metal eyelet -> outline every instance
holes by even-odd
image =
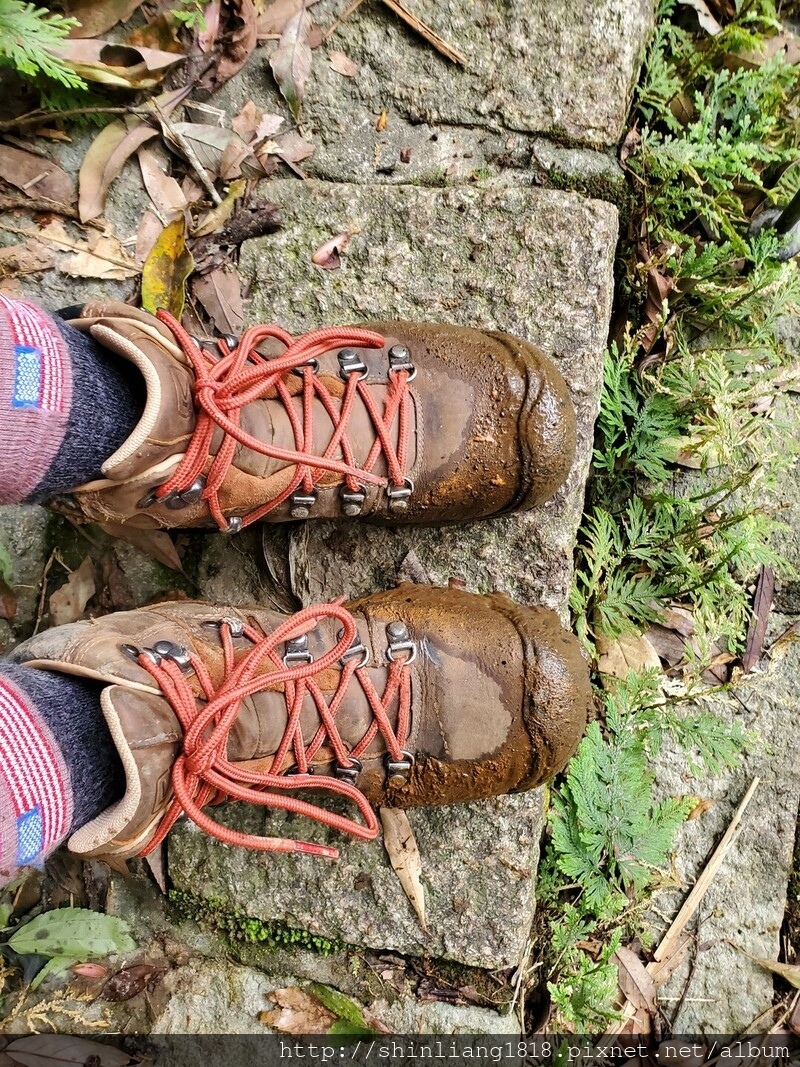
[[[242,528],[243,522],[242,518],[238,516],[232,516],[226,521],[228,522],[227,527],[223,530],[221,532],[228,535],[234,535],[240,532]]]
[[[349,489],[344,483],[339,492],[342,511],[345,516],[354,517],[361,514],[366,496],[366,492],[363,486],[359,486],[358,490],[354,491]]]
[[[240,338],[235,335],[231,334],[222,334],[222,340],[224,340],[228,347],[231,351],[235,350],[238,346],[240,342]]]
[[[347,781],[354,785],[363,768],[362,761],[354,757],[350,757],[350,766],[336,765],[334,772],[336,778]]]
[[[309,493],[299,490],[294,491],[289,498],[290,510],[291,517],[299,519],[303,519],[308,518],[311,510],[316,502],[318,496],[317,491],[312,489]]]
[[[169,495],[165,500],[166,506],[172,510],[179,510],[191,505],[195,504],[201,499],[206,483],[205,477],[201,475],[186,489],[180,492],[176,492]]]
[[[388,358],[390,366],[389,374],[404,371],[409,372],[408,382],[412,381],[417,375],[417,370],[411,360],[410,350],[404,345],[397,344],[391,347],[388,351]]]
[[[340,367],[339,375],[343,380],[348,381],[350,377],[353,373],[358,373],[359,380],[363,380],[367,377],[369,372],[358,351],[352,348],[344,348],[338,354],[338,360]]]
[[[154,644],[152,650],[156,655],[162,659],[167,659],[173,662],[185,673],[192,669],[191,664],[191,657],[188,649],[184,646],[168,640],[160,640]]]
[[[390,511],[405,511],[409,505],[409,500],[415,488],[414,483],[410,478],[406,477],[402,486],[388,486],[386,490]]]
[[[370,660],[371,656],[369,649],[361,642],[360,637],[357,632],[350,646],[342,655],[339,661],[343,667],[347,660],[360,653],[362,659],[355,669],[359,670],[366,666]],[[337,641],[341,640],[345,630],[339,629],[337,636]]]
[[[157,666],[160,666],[162,657],[153,649],[148,647],[138,647],[131,644],[123,644],[121,647],[123,654],[137,662],[142,654],[152,663]]]
[[[283,772],[284,776],[295,776],[304,773],[310,775],[314,775],[316,773],[314,768],[310,765],[305,772],[300,771],[296,764],[292,764],[287,770]]]
[[[219,631],[223,626],[228,626],[231,638],[236,639],[244,636],[244,623],[241,619],[230,617],[226,617],[218,620],[211,620],[205,621],[202,625]]]
[[[401,751],[405,759],[398,761],[394,761],[389,753],[386,755],[385,762],[388,784],[394,786],[400,786],[406,783],[408,774],[414,762],[414,755],[410,752],[404,749]]]
[[[146,509],[153,505],[156,501],[156,491],[159,486],[155,486],[149,491],[137,502],[136,507],[139,509]]]
[[[310,367],[313,373],[316,374],[319,372],[319,361],[315,358],[313,358],[301,365],[292,369],[292,373],[302,378],[304,375],[305,368]]]
[[[307,634],[303,634],[286,642],[283,660],[284,666],[289,667],[296,663],[312,663],[314,658],[308,648],[308,638]]]
[[[417,644],[411,640],[407,626],[402,621],[395,621],[387,625],[386,629],[388,644],[385,655],[388,662],[394,662],[398,653],[406,651],[412,653],[405,661],[403,666],[408,666],[414,662],[417,657]]]

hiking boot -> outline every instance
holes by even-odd
[[[500,594],[479,596],[460,590],[406,584],[344,605],[339,601],[307,608],[291,617],[260,609],[224,609],[200,603],[172,602],[54,628],[17,647],[12,657],[31,666],[93,678],[106,684],[101,696],[102,710],[126,772],[125,798],[72,835],[68,846],[78,854],[132,856],[153,851],[183,812],[205,831],[228,843],[269,851],[301,851],[335,859],[336,849],[306,842],[246,835],[221,826],[202,808],[227,798],[298,813],[368,841],[379,833],[373,805],[404,807],[462,802],[532,788],[562,769],[583,732],[591,698],[588,673],[577,642],[549,609],[522,607]],[[311,789],[322,800],[335,794],[355,803],[360,822],[302,798]]]
[[[167,312],[154,316],[121,303],[95,303],[59,313],[75,326],[139,369],[147,385],[146,409],[130,438],[103,464],[103,479],[79,487],[70,498],[80,516],[109,525],[150,528],[214,526],[232,533],[257,520],[356,517],[392,524],[461,522],[530,508],[550,498],[568,476],[575,450],[575,418],[567,387],[557,368],[536,348],[507,334],[442,325],[390,322],[320,329],[295,339],[276,325],[249,328],[240,339],[228,338],[202,348]]]

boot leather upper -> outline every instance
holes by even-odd
[[[399,343],[409,348],[417,374],[411,385],[410,451],[406,473],[415,486],[402,517],[390,511],[384,488],[367,484],[362,515],[377,521],[438,523],[468,520],[533,506],[549,498],[566,478],[575,452],[575,417],[566,386],[556,367],[533,346],[508,335],[443,325],[381,322],[363,325],[386,338],[382,350],[358,349],[368,371],[366,381],[381,411],[388,384],[388,349]],[[158,501],[144,508],[138,506],[147,493],[168,479],[188,445],[195,423],[192,368],[170,330],[153,316],[122,303],[89,303],[70,324],[90,334],[112,352],[134,364],[144,376],[147,392],[146,408],[133,434],[103,466],[103,480],[80,487],[71,495],[80,513],[93,521],[144,528],[209,525],[212,521],[204,500],[177,511]],[[238,445],[220,496],[226,517],[244,515],[276,497],[288,484],[296,468]],[[243,408],[240,426],[258,439],[290,450],[297,446],[283,401],[268,394]],[[364,463],[376,436],[363,402],[355,401],[349,432],[358,462]],[[340,518],[339,475],[328,472],[320,481],[313,516]],[[318,375],[335,398],[345,391],[335,350],[320,357]],[[314,453],[321,454],[332,437],[333,423],[318,399],[314,401]],[[284,378],[298,413],[302,412],[301,379],[290,373]],[[267,521],[285,521],[291,517],[288,501],[271,512]],[[278,355],[285,349],[277,340],[259,348],[266,355]],[[384,477],[388,468],[380,455],[373,472]],[[214,454],[224,436],[218,430],[211,444]]]

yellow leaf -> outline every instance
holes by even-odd
[[[403,888],[416,913],[423,930],[427,932],[425,896],[421,878],[422,867],[420,855],[414,834],[405,811],[398,809],[381,807],[380,812],[384,838],[384,844],[392,866]]]
[[[145,261],[142,272],[142,308],[155,314],[160,309],[166,310],[179,319],[182,313],[185,301],[186,282],[194,267],[193,259],[186,246],[185,218],[181,217],[171,222],[162,232]]]

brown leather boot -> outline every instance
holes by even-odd
[[[337,850],[310,843],[243,835],[217,824],[203,808],[213,802],[232,798],[302,814],[366,840],[378,835],[374,805],[404,807],[461,802],[532,788],[564,767],[583,731],[591,698],[587,669],[576,641],[549,609],[521,607],[501,594],[481,596],[454,589],[405,585],[354,602],[317,605],[290,617],[259,609],[224,609],[199,603],[173,602],[54,628],[17,647],[13,657],[32,666],[102,680],[102,709],[127,775],[125,798],[71,836],[69,847],[79,854],[130,856],[153,850],[184,811],[199,827],[227,842],[254,849],[309,852],[335,859]],[[362,821],[350,819],[300,798],[310,790],[344,796],[356,805]]]
[[[231,533],[258,519],[277,522],[295,518],[357,516],[380,522],[437,524],[471,520],[530,508],[550,498],[569,473],[575,450],[575,416],[564,380],[553,364],[534,346],[508,335],[442,325],[391,322],[320,329],[295,340],[278,326],[261,326],[204,349],[163,311],[156,317],[120,303],[93,303],[75,311],[69,322],[139,368],[148,389],[145,411],[133,434],[103,466],[104,479],[78,488],[71,496],[79,514],[97,522],[146,528],[216,526]]]

